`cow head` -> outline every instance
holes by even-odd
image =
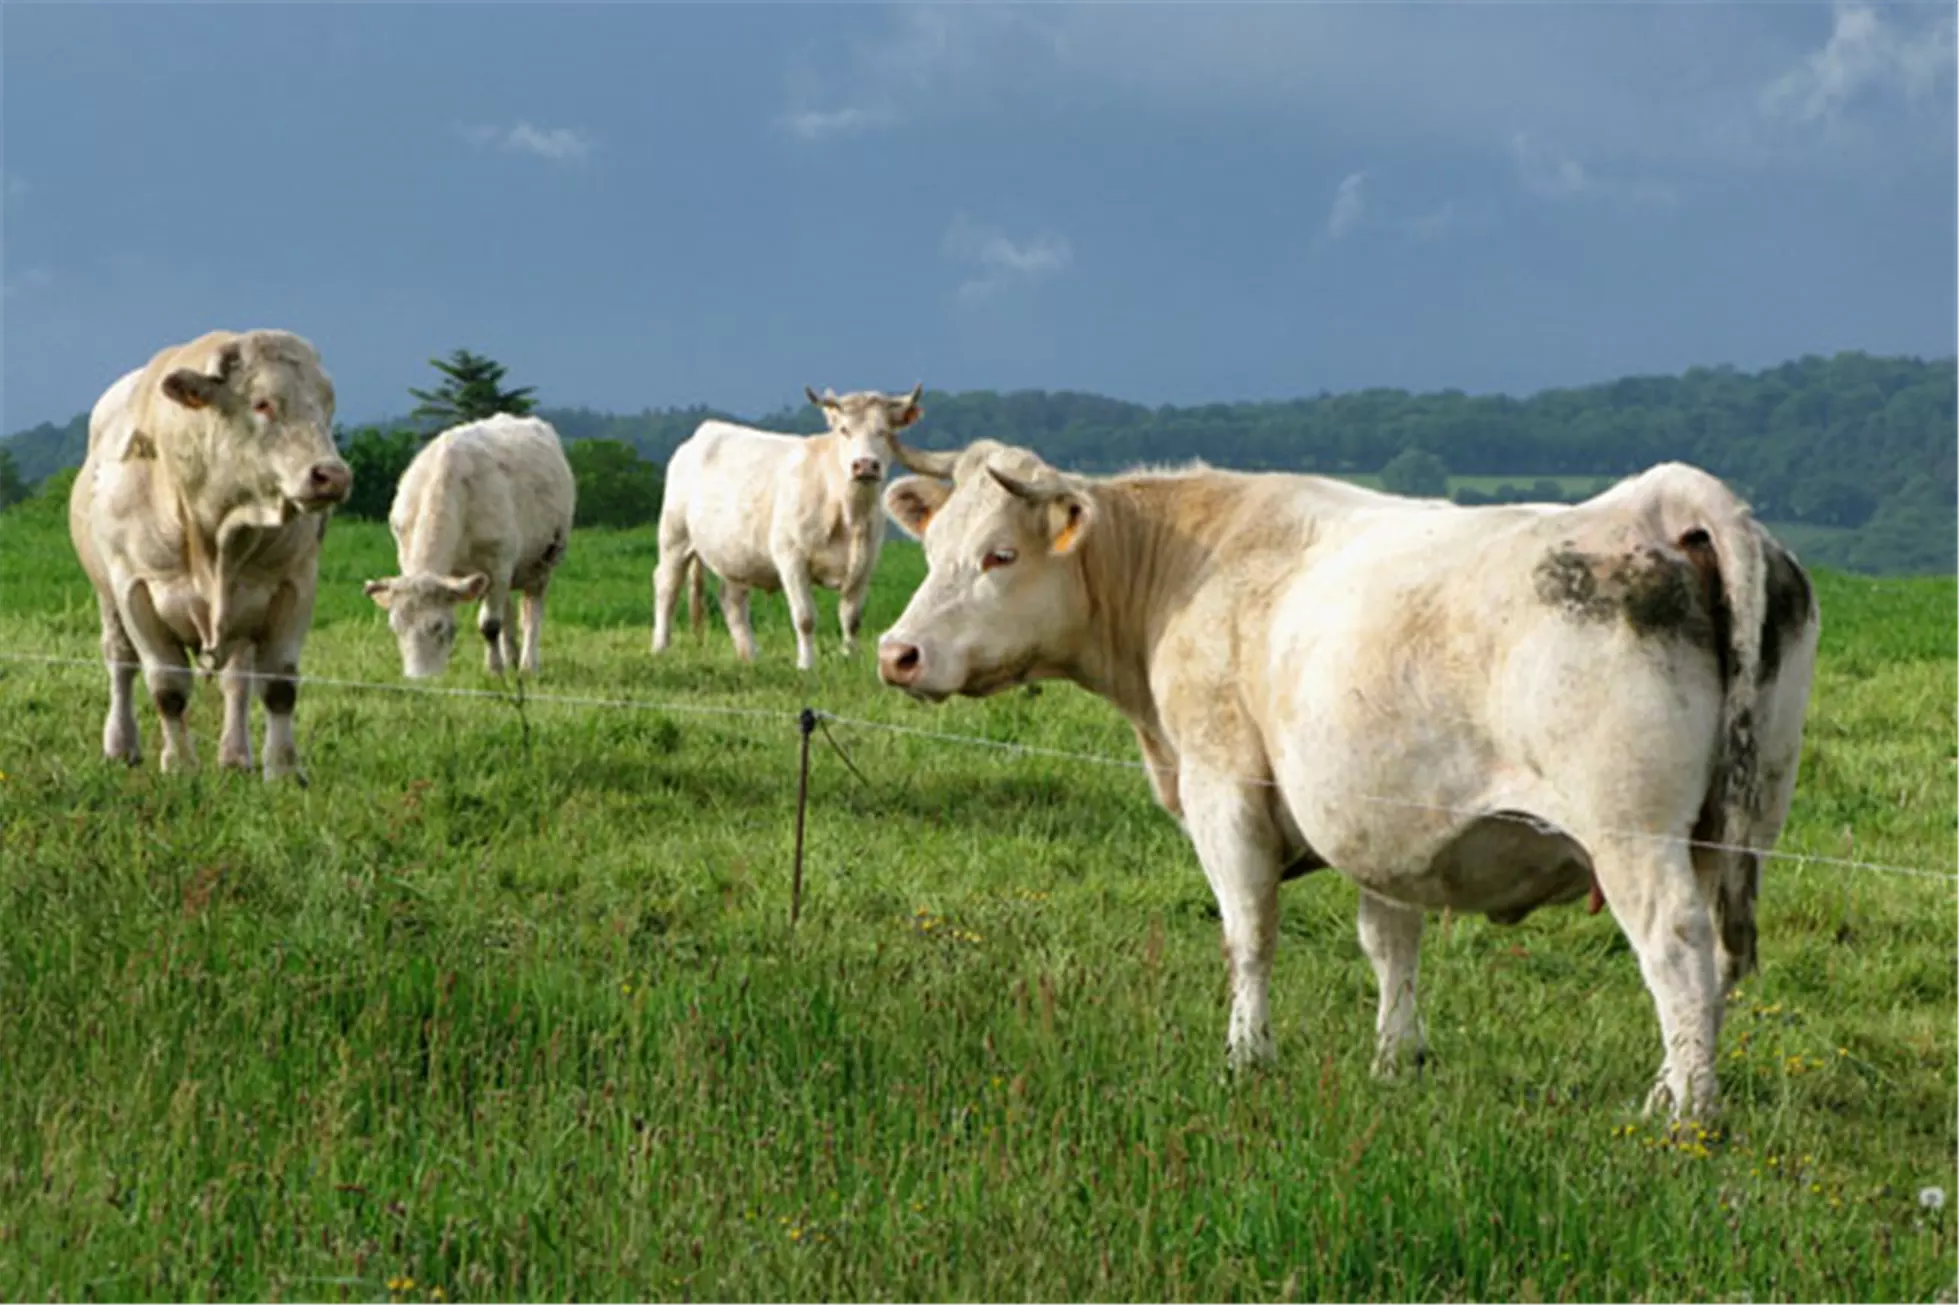
[[[879,673],[886,683],[933,702],[954,694],[981,697],[1016,684],[1057,675],[1073,660],[1088,626],[1088,596],[1077,553],[1094,522],[1095,506],[1084,483],[1058,473],[1029,452],[986,442],[958,455],[953,485],[920,475],[894,481],[885,494],[886,509],[901,527],[924,544],[929,572],[900,619],[879,642]]]
[[[455,607],[481,598],[488,587],[488,576],[479,572],[464,576],[441,576],[424,573],[367,581],[363,591],[386,611],[402,657],[404,674],[410,679],[429,678],[443,673],[453,649],[457,626]]]
[[[836,442],[842,472],[851,483],[874,485],[881,482],[887,468],[903,456],[895,433],[917,421],[922,415],[922,383],[906,396],[892,396],[872,391],[848,393],[840,397],[827,389],[821,397],[806,386],[807,399],[823,412],[831,433],[840,437]]]
[[[219,501],[259,503],[283,516],[323,511],[343,501],[351,490],[352,473],[333,443],[334,391],[313,347],[301,337],[283,331],[257,331],[229,338],[205,366],[173,369],[161,381],[162,396],[197,417],[201,436],[192,483]]]

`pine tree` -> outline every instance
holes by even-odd
[[[445,379],[433,392],[411,388],[409,393],[419,401],[410,418],[426,423],[429,430],[440,430],[459,423],[477,420],[499,413],[528,414],[535,408],[534,387],[522,387],[507,391],[500,388],[507,369],[501,363],[459,348],[446,360],[429,360]]]

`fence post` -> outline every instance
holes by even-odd
[[[807,705],[801,712],[798,721],[801,736],[798,791],[796,812],[792,894],[790,921],[793,930],[799,921],[803,878],[805,831],[811,738],[818,721],[817,713]]]

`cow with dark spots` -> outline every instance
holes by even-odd
[[[1684,465],[1659,466],[1583,504],[1473,508],[1398,498],[1323,478],[1181,469],[1093,479],[1059,472],[1029,451],[983,441],[889,487],[886,508],[925,547],[928,575],[879,647],[882,679],[922,701],[985,695],[1050,678],[1067,679],[1111,701],[1131,720],[1155,797],[1187,830],[1219,905],[1233,991],[1226,1050],[1233,1065],[1273,1055],[1267,1005],[1281,883],[1324,864],[1359,886],[1358,936],[1377,977],[1376,1068],[1386,1073],[1422,1052],[1415,983],[1426,912],[1476,912],[1506,924],[1563,902],[1610,909],[1638,955],[1662,1029],[1663,1058],[1648,1107],[1704,1116],[1716,1108],[1715,1053],[1725,994],[1753,962],[1760,854],[1773,846],[1788,812],[1819,625],[1800,571],[1720,481]]]

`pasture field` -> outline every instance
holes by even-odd
[[[95,666],[0,664],[0,1298],[655,1298],[1952,1299],[1955,1276],[1955,892],[1951,883],[1833,865],[1771,861],[1762,898],[1761,970],[1736,994],[1722,1042],[1726,1135],[1672,1138],[1636,1114],[1659,1058],[1657,1027],[1633,957],[1609,917],[1564,907],[1506,929],[1476,917],[1435,921],[1425,937],[1422,1002],[1436,1059],[1420,1079],[1370,1079],[1374,981],[1354,939],[1354,890],[1330,872],[1289,884],[1272,1000],[1279,1064],[1231,1083],[1222,1076],[1226,996],[1215,909],[1191,850],[1136,771],[835,724],[862,783],[818,735],[812,761],[807,895],[799,929],[787,925],[799,709],[1130,760],[1134,744],[1113,709],[1068,686],[927,711],[878,686],[869,655],[840,658],[826,594],[820,672],[799,677],[780,599],[756,600],[762,662],[738,666],[720,629],[648,655],[651,532],[577,535],[555,586],[536,694],[751,709],[755,716],[427,695],[319,684],[301,689],[298,730],[310,788],[218,773],[162,777],[147,708],[142,769],[107,766],[97,752],[107,685]],[[1953,872],[1955,835],[1955,583],[1818,576],[1826,629],[1797,808],[1782,849]],[[96,657],[96,610],[56,514],[34,504],[0,516],[0,652]],[[393,570],[384,526],[333,523],[307,673],[400,686],[393,642],[358,582]],[[917,549],[893,543],[878,578],[868,629],[893,621],[922,570]],[[215,760],[219,697],[206,683],[191,709],[203,759]],[[441,686],[489,689],[472,635]]]

